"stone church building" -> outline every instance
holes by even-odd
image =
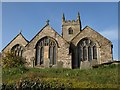
[[[73,21],[67,20],[66,20],[64,15],[63,13],[62,20],[62,35],[59,35],[49,24],[49,22],[46,23],[46,24],[30,41],[26,40],[24,36],[20,33],[1,51],[4,53],[10,51],[14,52],[16,56],[17,55],[23,57],[24,57],[27,63],[25,64],[26,66],[43,68],[45,67],[49,67],[53,68],[57,67],[58,68],[81,68],[79,69],[85,68],[89,68],[95,65],[105,63],[113,60],[112,53],[112,45],[111,41],[110,41],[100,34],[88,26],[87,26],[82,29],[80,17],[79,12],[76,20],[71,20]]]

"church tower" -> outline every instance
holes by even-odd
[[[65,20],[65,17],[63,13],[62,20],[62,36],[66,41],[70,42],[81,30],[81,24],[80,15],[78,11],[77,20],[75,21],[76,20],[69,21],[71,20]]]

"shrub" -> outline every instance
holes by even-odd
[[[6,54],[5,52],[5,57],[2,57],[3,68],[7,68],[16,67],[24,65],[25,61],[25,59],[23,57],[17,56],[13,53],[11,52],[7,52]]]

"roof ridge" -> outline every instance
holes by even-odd
[[[46,24],[41,30],[40,28],[40,31],[30,40],[28,44],[27,43],[25,47],[37,36],[45,27],[49,25],[50,24]]]
[[[25,47],[33,40],[34,40],[34,39],[44,28],[48,26],[53,30],[56,32],[54,33],[56,33],[63,39],[68,43],[61,35],[48,24],[46,24],[37,34],[33,37]]]
[[[3,52],[5,48],[13,41],[20,35],[21,35],[26,42],[29,42],[22,34],[21,32],[19,33],[7,44],[2,50]]]

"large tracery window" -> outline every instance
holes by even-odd
[[[57,45],[55,40],[49,37],[45,37],[40,40],[38,42],[36,46],[36,65],[39,65],[44,64],[44,56],[45,58],[44,53],[47,52],[48,52],[48,57],[50,61],[51,66],[52,65],[56,64],[56,51]],[[44,51],[47,46],[48,50],[47,48],[48,51]]]
[[[12,47],[11,52],[15,54],[15,56],[21,56],[22,57],[23,50],[23,46],[19,44],[16,44],[16,45]]]
[[[90,61],[94,59],[97,59],[97,50],[96,43],[95,43],[89,39],[87,38],[85,38],[81,40],[78,44],[78,59],[81,61],[85,61],[86,60]]]

